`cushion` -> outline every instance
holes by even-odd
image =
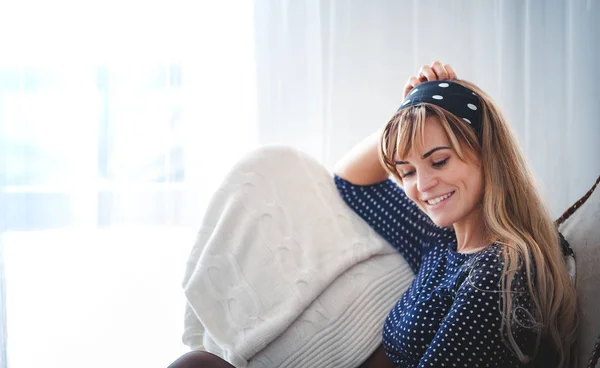
[[[600,181],[600,176],[594,186],[585,196],[574,205],[558,220],[559,230],[568,241],[575,255],[576,263],[576,288],[581,311],[581,319],[579,333],[578,354],[580,367],[590,367],[592,363],[592,357],[600,331],[600,272],[600,190],[594,190]]]
[[[191,349],[211,352],[239,368],[290,367],[357,367],[382,343],[382,327],[387,314],[412,281],[413,273],[399,254],[342,201],[330,172],[314,158],[292,148],[273,146],[263,147],[244,156],[231,170],[212,197],[202,221],[196,242],[189,257],[183,284],[187,301],[183,340]]]

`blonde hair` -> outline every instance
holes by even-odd
[[[484,189],[482,203],[484,230],[488,238],[501,246],[504,262],[501,280],[502,295],[501,306],[502,320],[501,331],[509,346],[522,363],[529,363],[535,356],[527,356],[518,345],[512,332],[516,321],[512,288],[517,272],[524,267],[528,294],[532,302],[531,317],[534,323],[532,327],[537,336],[535,355],[542,341],[556,354],[557,367],[570,367],[575,358],[574,349],[579,318],[574,287],[569,276],[563,259],[558,232],[534,184],[533,179],[514,136],[497,105],[486,93],[472,83],[462,80],[453,80],[477,93],[482,106],[481,137],[479,138],[468,124],[453,114],[435,105],[425,103],[400,110],[387,124],[382,134],[379,155],[387,170],[402,184],[402,179],[393,163],[399,158],[405,157],[414,146],[418,149],[424,138],[424,122],[430,116],[439,120],[457,156],[464,161],[478,160],[483,173]]]

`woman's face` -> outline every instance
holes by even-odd
[[[408,197],[416,203],[432,220],[435,224],[441,227],[448,227],[462,221],[477,220],[481,213],[480,203],[483,195],[483,183],[482,172],[478,162],[466,162],[461,160],[453,150],[442,126],[436,118],[431,117],[426,120],[424,131],[424,143],[420,151],[416,152],[415,144],[408,155],[397,161],[396,169],[403,180],[403,187]]]

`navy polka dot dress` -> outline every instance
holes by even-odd
[[[412,284],[390,312],[383,327],[383,344],[387,357],[397,367],[524,367],[502,337],[501,329],[502,317],[500,310],[500,280],[503,264],[500,245],[493,244],[478,253],[465,254],[456,252],[456,236],[451,228],[439,228],[407,197],[401,187],[390,179],[381,183],[365,186],[355,185],[335,175],[336,184],[345,202],[403,255],[416,275]],[[513,288],[513,335],[524,353],[528,355],[532,353],[535,341],[529,316],[530,305],[522,273],[517,273]]]

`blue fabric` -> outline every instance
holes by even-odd
[[[375,230],[403,255],[416,275],[412,284],[390,312],[383,327],[383,344],[388,358],[398,367],[518,367],[522,366],[503,338],[501,331],[500,293],[503,258],[500,245],[492,244],[480,252],[468,254],[456,252],[456,236],[451,228],[439,228],[407,197],[401,187],[391,180],[368,186],[355,185],[335,175],[336,186],[345,202]],[[531,308],[523,273],[518,271],[512,288],[514,317],[511,324],[513,335],[525,354],[533,354],[535,340],[528,312]]]

